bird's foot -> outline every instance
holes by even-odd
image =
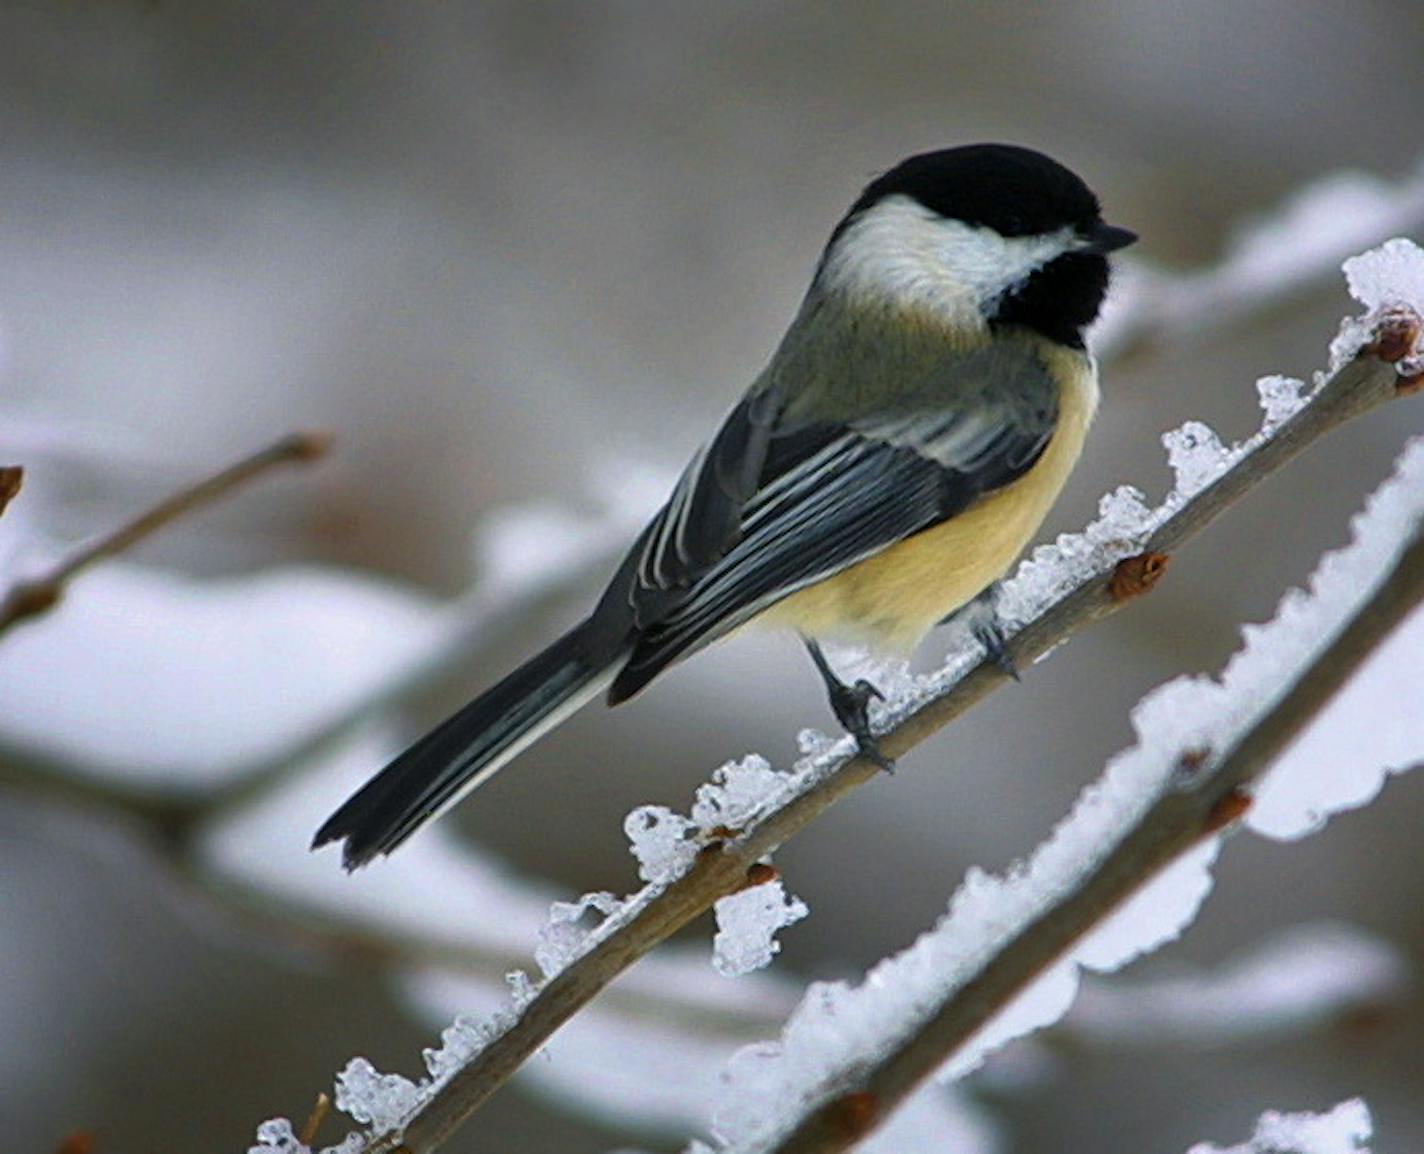
[[[859,754],[888,773],[894,773],[894,761],[883,753],[871,729],[868,714],[870,700],[884,700],[884,695],[874,684],[865,679],[859,679],[852,686],[838,681],[832,686],[828,686],[831,706],[840,724],[856,741]]]
[[[848,685],[839,678],[831,667],[820,646],[814,639],[805,638],[806,647],[825,685],[832,711],[842,726],[856,741],[859,754],[888,773],[893,773],[894,762],[881,751],[869,724],[868,707],[870,700],[884,700],[884,695],[874,684],[865,679],[859,679],[852,685]]]
[[[993,662],[1000,670],[1016,681],[1021,680],[1017,665],[1007,649],[1005,635],[996,615],[991,612],[989,615],[976,615],[971,626],[972,634],[984,649],[986,659]]]

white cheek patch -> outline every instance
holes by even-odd
[[[1042,266],[1076,247],[1071,225],[1050,234],[1005,238],[991,228],[944,219],[907,196],[899,195],[884,199],[860,216],[838,239],[821,274],[825,287],[898,299],[952,313],[962,322],[981,323],[987,308]]]

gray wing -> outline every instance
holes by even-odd
[[[961,511],[985,493],[1006,485],[1029,469],[1047,444],[1057,418],[1057,390],[1036,356],[1019,353],[1006,373],[1001,349],[956,359],[943,370],[954,377],[874,416],[831,422],[788,422],[783,412],[761,412],[762,423],[752,422],[752,411],[740,405],[684,474],[671,499],[644,534],[610,593],[632,611],[636,643],[608,696],[613,704],[634,694],[668,664],[737,627],[786,595],[823,579]]]

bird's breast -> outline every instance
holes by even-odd
[[[1080,456],[1098,400],[1097,374],[1090,359],[1078,351],[1057,347],[1042,352],[1061,385],[1057,428],[1032,468],[1010,484],[983,497],[957,515],[898,542],[820,582],[793,593],[766,610],[757,621],[774,626],[794,628],[805,635],[869,645],[877,649],[907,652],[934,626],[1005,574],[1038,530]]]

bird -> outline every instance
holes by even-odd
[[[484,782],[536,740],[602,693],[611,707],[629,699],[671,665],[754,622],[799,633],[827,689],[831,708],[864,755],[889,769],[871,730],[867,709],[880,692],[869,680],[843,683],[824,656],[823,640],[907,653],[938,623],[982,604],[1035,534],[1078,459],[1099,400],[1097,369],[1083,334],[1099,313],[1110,279],[1108,255],[1136,241],[1133,231],[1104,222],[1098,198],[1076,173],[1035,149],[983,142],[914,154],[870,181],[832,231],[798,310],[770,360],[682,472],[666,502],[637,537],[588,617],[411,745],[342,804],[315,834],[313,849],[340,840],[349,871],[393,850]],[[1005,661],[1002,632],[991,609],[972,626],[990,655]]]

